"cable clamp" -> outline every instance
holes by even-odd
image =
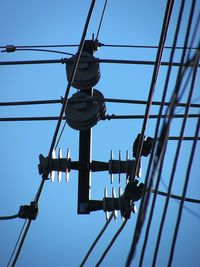
[[[38,206],[35,206],[35,202],[31,202],[30,205],[26,205],[20,206],[20,208],[18,214],[19,218],[33,220],[35,220],[38,214]]]

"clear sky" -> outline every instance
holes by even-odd
[[[78,267],[89,247],[105,223],[105,215],[101,210],[87,215],[77,215],[77,200],[78,176],[76,171],[71,171],[68,185],[63,174],[61,183],[46,181],[39,203],[39,216],[32,223],[16,266],[21,267],[63,266]],[[57,121],[33,122],[0,122],[1,141],[0,216],[16,214],[21,205],[28,205],[34,198],[41,180],[38,170],[39,154],[47,156]],[[79,44],[90,4],[90,0],[58,1],[1,1],[0,32],[0,46],[19,45]],[[130,1],[108,0],[108,2],[98,40],[104,44],[158,45],[166,3],[167,1],[152,0]],[[0,81],[1,87],[0,102],[58,99],[64,96],[67,83],[65,65],[59,64],[0,66]],[[104,97],[143,100],[147,100],[154,66],[114,64],[100,64],[101,78],[95,88],[102,92]],[[111,149],[116,160],[120,149],[124,160],[128,149],[131,155],[133,141],[141,131],[143,120],[112,120],[108,121],[100,121],[93,129],[92,160],[109,161]],[[199,226],[199,218],[184,208],[172,266],[193,267],[200,267],[199,250],[200,231]],[[133,214],[103,262],[101,266],[124,266],[131,244],[137,215]],[[6,266],[24,222],[19,218],[7,221],[0,221],[0,266]],[[166,266],[168,258],[179,206],[177,200],[170,201],[156,266]],[[99,58],[145,60],[155,60],[157,49],[113,48],[102,46],[95,55]],[[53,116],[59,116],[61,105],[0,107],[0,117]],[[165,198],[158,195],[143,266],[151,266],[157,236]],[[191,141],[183,141],[174,181],[172,192],[181,196],[192,143]],[[102,200],[105,186],[110,195],[113,185],[118,193],[118,175],[114,176],[114,184],[110,185],[108,172],[92,173],[91,198]],[[85,266],[95,266],[104,250],[122,222],[119,214],[117,222],[112,221]],[[59,59],[66,56],[53,53],[19,51],[14,53],[0,53],[0,61],[46,59]],[[72,160],[78,160],[78,132],[67,125],[59,144],[65,156],[69,147]],[[197,159],[200,149],[198,143],[192,168],[187,197],[200,199],[199,182],[199,173],[200,169]],[[168,184],[177,142],[169,140],[162,175],[162,182],[159,189],[166,192],[164,183]],[[144,115],[145,105],[106,104],[108,114],[137,114]],[[87,39],[91,39],[93,33],[96,35],[103,7],[105,1],[97,0],[87,34]],[[166,74],[166,68],[161,66],[153,100],[160,102]],[[174,8],[167,38],[166,45],[170,46],[172,43],[180,1],[175,1]],[[178,42],[178,46],[183,46],[186,23],[192,0],[186,0],[183,21]],[[179,136],[182,119],[174,119],[170,131],[170,136]],[[193,136],[197,118],[188,120],[184,136]],[[174,88],[177,70],[174,66],[166,99],[169,101]],[[143,230],[132,266],[138,266],[144,234]],[[146,136],[154,136],[156,120],[148,120]],[[139,181],[144,182],[148,162],[148,158],[144,158],[142,164],[142,176]],[[186,203],[186,207],[200,215],[199,204]],[[196,85],[191,102],[199,103],[199,90]],[[196,1],[194,19],[200,9],[200,1]],[[75,53],[78,48],[65,48],[61,51]],[[169,60],[169,50],[164,50],[163,61]],[[158,108],[152,107],[150,114],[158,114]],[[125,176],[122,176],[121,188],[125,188]],[[177,51],[175,58],[179,62],[181,53]],[[190,113],[199,113],[199,109],[190,109]],[[183,113],[184,109],[177,108],[176,113]],[[199,71],[195,84],[200,82]],[[188,90],[181,100],[186,101]],[[71,88],[70,97],[77,89]],[[196,38],[194,45],[199,44]]]

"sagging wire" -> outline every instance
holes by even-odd
[[[18,214],[14,214],[16,215],[4,216],[0,216],[0,220],[6,220],[15,219],[19,217]]]
[[[125,226],[127,222],[127,220],[126,218],[118,230],[115,234],[107,247],[103,253],[99,260],[95,266],[96,267],[100,266],[100,265],[103,261],[105,257],[116,240],[117,238],[120,234]]]
[[[14,46],[8,46],[7,45],[6,50],[1,50],[1,53],[10,53],[20,51],[26,51],[39,52],[43,52],[54,53],[67,55],[74,56],[74,55],[75,54],[66,52],[55,50],[44,49],[32,48],[17,48]]]
[[[80,265],[80,267],[84,266],[84,265],[86,262],[91,253],[101,237],[110,223],[114,216],[114,213],[112,213],[109,218],[107,222],[106,222],[104,226],[94,241],[89,249]]]
[[[43,172],[42,180],[39,187],[34,200],[34,207],[38,206],[37,205],[43,189],[45,181],[47,180],[49,172],[49,166],[51,159],[52,152],[54,148],[56,141],[58,133],[65,110],[67,105],[68,97],[71,86],[72,83],[76,73],[76,71],[82,51],[83,48],[86,35],[90,20],[93,10],[95,4],[95,0],[92,0],[91,3],[86,20],[81,39],[77,54],[72,71],[72,74],[69,80],[68,85],[66,89],[65,95],[63,100],[63,104],[60,113],[59,119],[54,133],[49,151],[48,157],[47,158],[46,171]],[[23,234],[16,253],[14,258],[12,266],[14,267],[22,248],[25,239],[31,224],[32,220],[29,219],[26,227]]]

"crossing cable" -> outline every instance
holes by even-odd
[[[103,253],[101,257],[95,266],[96,267],[100,266],[100,265],[111,248],[117,238],[122,231],[125,226],[127,222],[127,220],[126,218],[118,230],[115,234],[107,247]]]
[[[108,0],[105,0],[105,1],[102,13],[99,25],[96,36],[95,40],[98,40],[99,35],[102,24],[102,23],[104,16],[104,15],[106,8]]]
[[[180,203],[178,215],[176,223],[175,228],[174,234],[171,247],[169,259],[168,263],[168,267],[170,267],[172,263],[176,242],[177,237],[182,216],[183,207],[186,195],[188,185],[189,181],[190,175],[191,170],[194,156],[197,142],[194,140],[190,155],[189,164],[188,162],[186,177],[185,176],[185,181],[183,189],[182,198]],[[199,132],[200,126],[200,117],[198,121],[198,123],[197,121],[195,136],[197,136]]]
[[[178,143],[173,166],[168,187],[168,194],[166,199],[164,208],[162,216],[159,230],[153,259],[153,265],[151,266],[155,266],[158,252],[159,247],[162,233],[163,228],[166,215],[168,207],[171,191],[174,178],[175,171],[176,169],[176,165],[178,158],[182,140],[181,141],[183,135],[186,121],[186,119],[184,119],[182,125],[181,133],[179,142]],[[193,15],[195,2],[193,0],[191,8],[189,21],[188,23],[188,27],[185,40],[185,47],[187,44],[188,40],[190,31],[190,27]],[[190,91],[188,97],[188,105],[191,100],[191,95],[193,90],[197,69],[196,65],[194,69],[193,76]],[[199,56],[197,52],[196,57],[196,64],[197,64],[199,60]],[[189,109],[189,105],[185,110],[185,114],[187,114]],[[178,93],[177,91],[176,96],[178,99]],[[178,75],[181,76],[181,75],[182,74]],[[183,63],[183,58],[182,61]]]
[[[145,233],[144,240],[140,256],[139,265],[140,266],[142,266],[145,251],[148,239],[151,223],[153,216],[155,203],[156,203],[157,194],[155,193],[154,197],[153,198],[149,216],[147,225]],[[173,41],[173,47],[170,54],[170,62],[172,62],[174,57],[175,52],[175,48],[177,43],[182,17],[184,6],[184,1],[182,1],[180,6],[178,18]],[[143,206],[145,203],[145,195],[141,202],[138,218],[135,229],[135,234],[133,235],[137,235],[137,230],[140,234],[142,228],[145,216],[145,210]],[[169,66],[166,77],[162,97],[162,105],[160,106],[159,115],[161,115],[163,111],[163,105],[165,101],[167,93],[169,82],[171,75],[171,70],[172,70],[171,66]],[[154,143],[147,170],[145,180],[145,188],[147,188],[149,180],[150,172],[154,157],[155,147],[155,143]],[[154,137],[155,141],[158,137],[160,125],[160,117],[157,122]],[[156,184],[155,188],[155,192],[158,192],[159,180],[158,178]],[[161,172],[163,162],[160,163],[159,171]],[[136,238],[135,237],[135,247],[137,243]]]
[[[81,39],[74,65],[72,70],[72,74],[69,80],[68,85],[66,89],[65,95],[63,100],[63,104],[61,109],[60,114],[51,144],[48,155],[47,160],[46,169],[43,174],[41,183],[35,197],[34,202],[34,204],[35,208],[38,204],[39,199],[43,189],[44,185],[45,182],[48,177],[49,171],[49,166],[51,159],[52,152],[54,148],[61,123],[62,121],[63,115],[67,105],[68,97],[71,86],[72,83],[76,73],[76,71],[82,51],[83,48],[86,35],[90,20],[93,10],[95,4],[95,0],[92,0],[91,3],[86,20]],[[30,220],[29,219],[27,225],[20,242],[17,252],[13,261],[12,266],[14,267],[19,255],[21,250],[28,231],[32,221]]]
[[[88,251],[80,265],[80,267],[84,266],[84,265],[88,258],[91,253],[101,237],[110,223],[114,216],[114,213],[112,213],[109,218],[107,222],[106,222],[104,226],[94,241]]]
[[[26,219],[23,225],[17,240],[15,246],[11,255],[8,262],[7,267],[9,267],[10,263],[17,248],[19,242],[22,234],[24,230],[25,226],[27,222],[27,219]]]
[[[155,86],[161,61],[162,53],[163,51],[167,33],[173,7],[174,1],[171,0],[167,1],[167,2],[162,28],[161,34],[160,36],[159,47],[156,58],[156,62],[157,64],[155,65],[151,83],[148,101],[145,113],[146,118],[144,120],[141,135],[139,141],[138,148],[136,154],[136,158],[133,171],[132,179],[134,179],[138,165],[139,159],[141,155],[143,141],[144,139],[144,135],[149,114],[151,104],[153,96],[155,90]],[[134,234],[133,236],[133,240],[131,246],[126,263],[126,267],[130,266],[135,250],[136,245],[139,239],[138,229]],[[138,214],[138,219],[140,215],[141,214]],[[136,222],[136,226],[137,228],[137,224]]]

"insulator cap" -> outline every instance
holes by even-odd
[[[99,64],[96,59],[96,58],[86,52],[82,52],[76,72],[72,85],[74,87],[78,89],[83,90],[94,87],[98,82],[100,78],[100,73]],[[66,66],[67,80],[69,81],[73,72],[73,68],[75,60],[77,56],[78,55],[73,55],[67,62]]]
[[[100,120],[105,116],[106,109],[103,96],[102,93],[95,89],[93,91],[93,96],[91,97],[87,94],[81,91],[78,92],[74,94],[73,95],[69,100],[65,113],[67,122],[70,127],[77,130],[85,130],[93,127]],[[97,101],[93,101],[92,97],[98,100]]]

